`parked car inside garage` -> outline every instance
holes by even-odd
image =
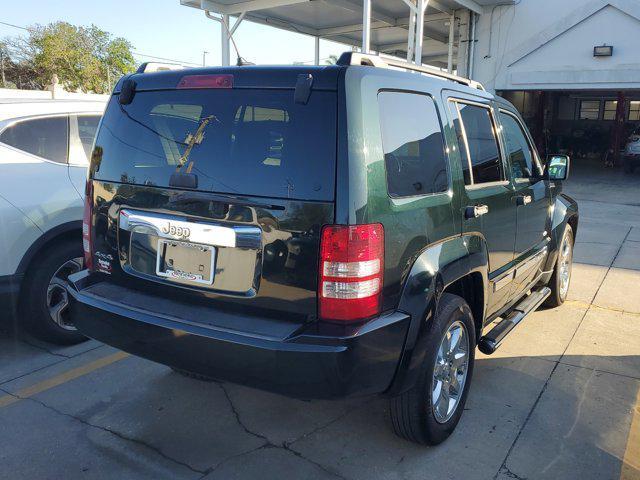
[[[640,127],[637,127],[629,137],[625,148],[624,155],[624,169],[626,173],[633,173],[636,167],[640,165]]]
[[[81,236],[84,187],[88,162],[104,104],[98,101],[0,99],[0,216],[0,298],[3,313],[20,310],[21,325],[34,335],[48,341],[65,344],[78,342],[84,339],[68,321],[66,314],[67,295],[63,285],[68,275],[83,268]]]

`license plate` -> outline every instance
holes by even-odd
[[[163,239],[159,239],[158,246],[156,268],[156,275],[163,277],[179,282],[185,283],[211,285],[213,283],[215,259],[215,248],[210,246],[189,243]]]

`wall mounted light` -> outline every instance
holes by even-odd
[[[601,45],[603,46],[595,46],[593,52],[593,56],[596,57],[611,57],[613,53],[613,46]]]

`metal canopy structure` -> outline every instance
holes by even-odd
[[[179,0],[182,5],[204,10],[207,16],[222,23],[222,65],[230,65],[229,38],[241,21],[246,20],[315,37],[315,62],[319,63],[319,39],[321,38],[359,47],[362,52],[379,52],[404,58],[418,64],[424,63],[468,75],[473,57],[473,41],[468,40],[475,38],[476,16],[491,10],[492,6],[513,4],[515,0],[396,0],[304,0]]]

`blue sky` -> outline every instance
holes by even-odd
[[[76,25],[95,25],[115,35],[127,38],[133,44],[135,52],[201,64],[204,50],[209,52],[206,57],[208,65],[220,65],[220,27],[218,22],[207,19],[202,11],[180,5],[179,0],[113,0],[103,1],[69,0],[56,1],[46,0],[23,0],[19,2],[6,2],[0,11],[0,21],[22,26],[27,26],[63,20]],[[295,61],[312,62],[314,57],[313,38],[306,36],[248,22],[243,22],[235,33],[234,38],[243,57],[258,64],[287,64]],[[321,41],[320,58],[346,51],[349,47],[331,42]],[[26,32],[0,24],[0,37],[22,35]],[[151,60],[141,56],[136,56],[137,61]],[[235,52],[231,46],[231,59],[235,61]]]

